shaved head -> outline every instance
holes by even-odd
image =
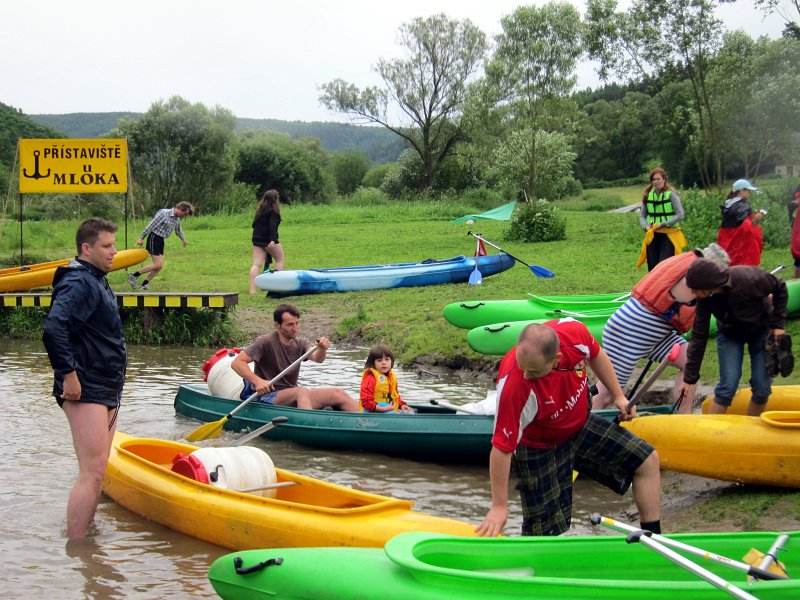
[[[559,339],[556,333],[552,328],[539,324],[530,324],[523,329],[518,339],[516,347],[516,358],[519,368],[524,371],[525,379],[534,379],[545,376],[551,372],[560,357],[559,348]]]

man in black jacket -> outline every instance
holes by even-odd
[[[67,509],[67,537],[84,538],[96,512],[115,427],[126,370],[127,354],[116,298],[106,279],[116,253],[115,242],[116,224],[98,219],[86,219],[79,227],[76,235],[77,257],[66,266],[58,268],[54,277],[51,309],[45,320],[43,340],[54,372],[53,394],[67,416],[79,465],[78,477],[69,497]]]
[[[726,413],[741,379],[744,347],[748,346],[751,363],[751,398],[747,414],[755,417],[763,412],[771,393],[771,380],[775,373],[769,373],[767,367],[767,340],[773,345],[790,341],[784,330],[787,313],[788,292],[784,281],[754,266],[723,267],[707,259],[697,259],[688,269],[685,280],[688,287],[693,290],[698,298],[692,336],[688,349],[683,383],[678,392],[693,400],[709,333],[710,316],[715,316],[717,321],[717,346],[719,361],[720,379],[714,390],[714,401],[709,412],[716,414]],[[790,351],[780,367],[782,374],[787,375],[793,365]]]

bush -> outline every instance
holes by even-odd
[[[382,184],[387,175],[394,170],[398,169],[400,167],[395,163],[384,163],[371,168],[364,176],[362,182],[362,186],[366,187],[377,188],[381,187]]]
[[[390,199],[382,190],[371,187],[359,187],[347,198],[341,200],[341,203],[349,206],[360,206],[364,207],[379,206],[385,206],[390,203]]]
[[[681,195],[681,199],[684,210],[685,218],[680,224],[688,243],[688,248],[704,247],[711,243],[716,242],[717,234],[721,221],[721,215],[719,205],[723,203],[723,198],[716,194],[707,195],[696,187],[685,191]]]
[[[523,204],[516,210],[506,234],[506,239],[511,241],[538,242],[566,240],[566,220],[560,216],[560,211],[543,199],[529,203]]]

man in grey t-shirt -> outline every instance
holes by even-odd
[[[230,367],[245,380],[244,398],[257,391],[261,401],[307,409],[322,409],[328,407],[338,410],[357,412],[359,409],[358,402],[341,388],[307,388],[298,386],[299,367],[286,374],[282,379],[272,384],[271,378],[281,372],[314,346],[308,339],[297,336],[299,326],[300,312],[293,304],[280,304],[273,313],[275,331],[259,337],[235,357]],[[317,350],[308,357],[318,363],[323,363],[331,343],[323,336],[317,343]],[[249,362],[254,362],[255,369],[251,372]]]

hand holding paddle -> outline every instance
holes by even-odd
[[[480,234],[476,234],[469,231],[466,233],[504,253],[516,261],[524,265],[530,269],[532,273],[538,277],[550,278],[555,277],[554,273],[543,267],[535,265],[531,265],[512,255],[498,246],[482,237]]]
[[[225,423],[235,414],[241,410],[260,395],[256,392],[250,396],[220,420],[208,423],[203,425],[187,435],[186,439],[191,442],[219,437]],[[301,362],[307,358],[319,348],[315,346],[303,354],[303,355],[270,380],[271,384],[281,379],[288,373],[299,366]]]

